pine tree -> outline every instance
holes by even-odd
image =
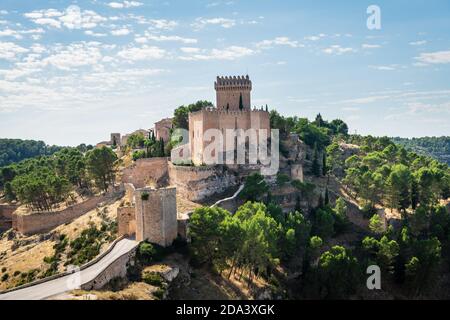
[[[329,199],[329,192],[328,187],[326,187],[325,194],[324,202],[325,206],[328,206],[330,202]]]
[[[322,163],[322,174],[324,177],[327,173],[328,171],[327,164],[326,153],[324,150],[323,154]]]
[[[267,113],[268,111],[268,105],[266,103],[265,110]]]
[[[312,166],[312,172],[315,176],[319,177],[321,173],[320,171],[320,167],[319,163],[318,156],[317,144],[314,144],[314,150]]]
[[[160,156],[163,157],[164,157],[165,154],[164,141],[161,136],[160,141]]]
[[[322,193],[319,196],[317,208],[320,209],[324,207],[324,201]]]
[[[240,94],[239,105],[239,109],[242,110],[244,109],[243,102],[243,100],[242,93]]]
[[[419,202],[419,191],[418,184],[416,180],[417,179],[412,178],[411,183],[411,206],[414,211],[416,209]]]

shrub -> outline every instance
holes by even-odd
[[[164,281],[160,274],[159,274],[152,272],[145,272],[143,276],[142,275],[142,280],[146,283],[157,287],[161,287],[164,283]]]
[[[9,275],[10,274],[6,273],[2,275],[1,280],[3,282],[5,282],[7,279],[8,281]]]
[[[149,198],[149,193],[145,192],[143,194],[142,192],[141,198],[143,201],[147,201]]]

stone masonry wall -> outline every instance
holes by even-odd
[[[58,226],[69,222],[83,215],[94,208],[100,203],[111,199],[118,196],[121,192],[92,197],[81,203],[76,204],[60,211],[50,212],[38,212],[25,215],[14,213],[12,217],[12,225],[15,230],[23,234],[33,234],[46,232]]]
[[[14,205],[0,204],[0,218],[11,219],[13,212],[19,207],[16,205]]]
[[[135,188],[142,188],[150,184],[155,183],[160,186],[165,185],[168,174],[168,162],[167,158],[150,158],[148,159],[140,159],[136,161],[133,165],[123,170],[122,181],[124,183],[132,183]]]
[[[136,253],[136,249],[135,249],[118,258],[118,259],[111,264],[104,270],[92,280],[82,285],[81,288],[83,290],[98,290],[102,288],[107,284],[114,278],[122,278],[126,277],[128,265],[132,262],[134,257]]]
[[[136,220],[135,207],[133,206],[129,206],[125,207],[118,207],[117,210],[118,235],[119,236],[130,236],[136,233]]]
[[[146,240],[163,246],[170,246],[177,237],[178,230],[177,219],[176,187],[156,189],[147,188],[137,189],[135,194],[136,204],[136,241],[142,241]]]

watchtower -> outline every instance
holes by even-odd
[[[231,111],[244,110],[251,110],[251,97],[252,83],[250,80],[248,75],[244,76],[222,77],[218,77],[215,83],[216,97],[216,107],[220,110],[227,110]]]

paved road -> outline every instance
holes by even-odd
[[[10,292],[4,294],[0,294],[0,300],[42,300],[77,288],[81,285],[86,283],[92,280],[112,263],[124,254],[130,251],[138,245],[136,241],[127,239],[123,239],[118,242],[110,252],[95,264],[75,274],[69,275],[29,287]]]

